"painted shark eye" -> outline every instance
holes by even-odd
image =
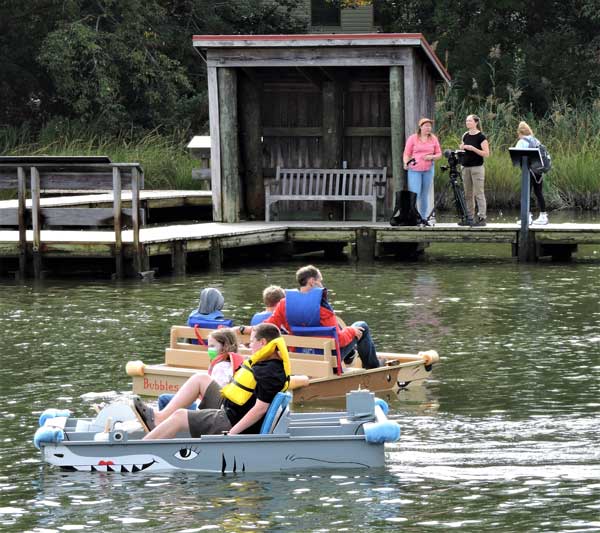
[[[178,459],[184,461],[188,461],[192,460],[198,456],[197,452],[190,448],[181,448],[174,456]]]

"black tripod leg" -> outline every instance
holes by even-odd
[[[454,195],[455,205],[459,216],[463,222],[467,221],[468,217],[464,195],[462,189],[456,181],[452,181],[451,183]]]

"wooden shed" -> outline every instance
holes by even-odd
[[[211,149],[212,185],[215,221],[234,222],[244,218],[262,219],[264,215],[264,182],[275,175],[276,168],[388,168],[388,175],[383,214],[389,215],[394,192],[403,186],[402,153],[406,136],[414,132],[418,117],[434,115],[436,83],[449,83],[450,76],[422,34],[378,34],[252,35],[206,35],[193,37],[193,45],[207,63]]]

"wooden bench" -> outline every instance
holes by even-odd
[[[270,222],[270,209],[273,204],[282,200],[323,201],[361,201],[370,204],[372,209],[372,221],[376,222],[376,208],[377,198],[383,198],[385,194],[387,167],[380,169],[286,169],[277,167],[276,178],[265,184],[265,220]]]

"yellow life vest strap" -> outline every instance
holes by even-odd
[[[270,357],[277,349],[282,360],[286,377],[286,384],[283,390],[287,390],[289,383],[291,372],[291,364],[288,350],[285,341],[282,336],[272,340],[251,356],[246,362],[252,366],[257,363]]]

